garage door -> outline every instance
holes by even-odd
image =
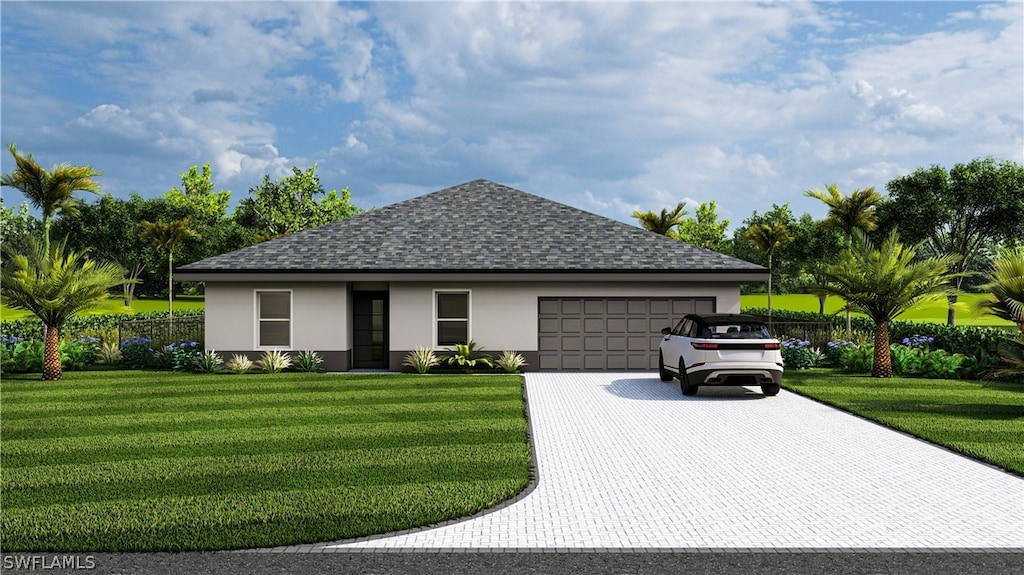
[[[715,311],[715,298],[539,298],[539,369],[546,370],[645,370],[657,368],[659,342],[662,328],[674,325],[684,315],[690,313],[710,313]]]

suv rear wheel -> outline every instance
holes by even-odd
[[[693,396],[697,394],[699,387],[698,385],[689,383],[685,368],[684,362],[682,358],[680,358],[679,369],[679,378],[681,390],[684,396]]]
[[[780,384],[765,384],[761,386],[762,393],[766,396],[776,396],[780,391]]]

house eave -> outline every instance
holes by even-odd
[[[417,282],[430,281],[461,282],[636,282],[677,283],[764,282],[768,280],[768,270],[605,270],[583,271],[561,270],[490,270],[484,271],[462,270],[391,270],[353,271],[229,270],[205,271],[181,269],[175,272],[174,280],[205,282],[250,283],[308,282],[323,283],[364,282]]]

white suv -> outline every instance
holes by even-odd
[[[683,395],[696,395],[700,385],[760,386],[765,396],[778,395],[783,371],[783,362],[779,341],[773,338],[765,324],[752,316],[740,314],[691,314],[684,317],[675,327],[662,329],[664,337],[659,346],[659,376],[662,381],[669,381],[674,377],[679,378]]]

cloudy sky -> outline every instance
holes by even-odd
[[[738,224],[751,213],[790,200],[796,212],[824,216],[825,208],[802,191],[835,182],[843,192],[873,186],[883,191],[888,180],[922,166],[954,164],[985,156],[1024,162],[1024,4],[1017,2],[656,3],[318,2],[2,2],[1,137],[48,166],[62,161],[100,168],[104,190],[116,196],[164,194],[192,164],[211,163],[218,188],[232,190],[235,202],[268,173],[275,178],[316,163],[326,189],[349,187],[358,206],[379,206],[481,177],[624,221],[635,211],[716,200],[721,214]],[[22,202],[19,192],[3,189],[7,206]],[[3,150],[2,171],[12,170],[11,157]]]

